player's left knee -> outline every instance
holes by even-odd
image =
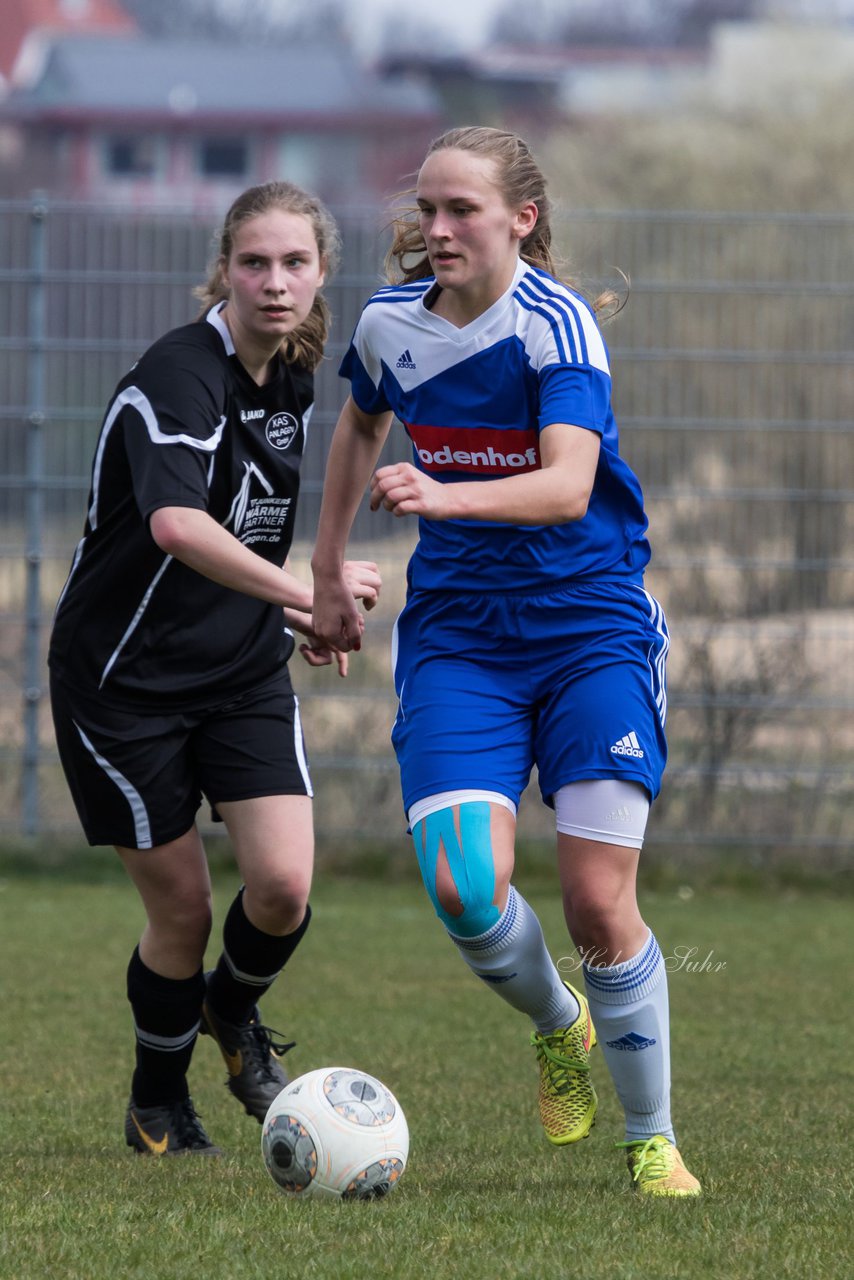
[[[596,779],[571,783],[559,790],[554,797],[558,833],[572,838],[565,846],[564,907],[567,923],[574,942],[583,952],[612,957],[623,948],[627,935],[633,936],[642,925],[636,898],[636,877],[638,853],[642,846],[650,805],[648,794],[642,784],[616,779]],[[582,841],[586,856],[573,858],[573,840]],[[589,853],[590,841],[600,846],[592,858]]]
[[[633,915],[630,919],[610,905],[600,901],[580,900],[577,896],[565,904],[565,915],[570,934],[576,946],[584,956],[591,957],[595,963],[617,963],[619,959],[626,959],[627,955],[621,955],[623,939],[628,925],[635,927],[640,920],[639,913],[636,922]]]
[[[267,876],[251,884],[247,881],[244,907],[252,920],[262,931],[274,934],[289,932],[298,927],[305,917],[310,889],[310,877],[301,875]]]

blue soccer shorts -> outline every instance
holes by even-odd
[[[412,592],[395,625],[392,659],[399,706],[391,737],[400,767],[404,809],[435,793],[461,789],[498,791],[517,805],[536,764],[542,797],[549,806],[560,787],[582,779],[613,778],[642,783],[652,801],[659,792],[666,756],[664,725],[666,711],[665,666],[669,640],[663,608],[643,587],[629,582],[575,582],[547,594],[535,595]]]

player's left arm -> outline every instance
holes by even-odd
[[[399,463],[377,469],[371,481],[371,510],[383,507],[398,516],[417,515],[436,520],[456,519],[493,521],[522,525],[554,525],[575,522],[585,516],[593,486],[600,453],[600,435],[593,430],[563,423],[556,423],[543,428],[539,438],[541,469],[522,474],[481,481],[439,482],[409,463]]]

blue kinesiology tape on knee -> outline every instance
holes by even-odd
[[[459,838],[452,808],[446,808],[429,815],[414,825],[413,832],[415,847],[423,879],[438,916],[452,934],[463,937],[476,937],[488,931],[501,915],[494,902],[495,880],[491,840],[490,805],[480,800],[459,804]],[[463,908],[462,913],[455,915],[445,910],[437,896],[436,876],[439,853],[443,847],[445,852],[450,872]]]

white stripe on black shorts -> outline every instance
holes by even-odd
[[[85,695],[52,678],[51,701],[60,758],[88,843],[150,849],[180,837],[192,826],[204,795],[214,808],[217,803],[275,795],[313,795],[298,706],[287,666],[262,684],[218,705],[200,710],[176,711],[120,706],[100,696]]]

